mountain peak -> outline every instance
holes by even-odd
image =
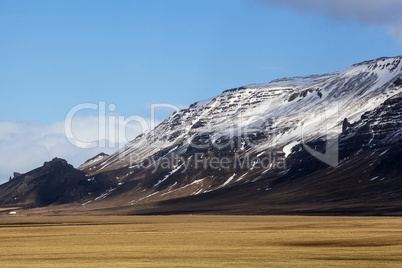
[[[66,160],[61,158],[56,157],[54,158],[50,161],[45,162],[43,166],[57,165],[61,165],[65,166],[69,165],[67,161]]]
[[[359,63],[353,65],[345,71],[349,71],[355,69],[362,71],[390,71],[388,72],[402,71],[401,65],[402,57],[402,56],[398,56],[394,57],[383,57]]]
[[[100,161],[106,157],[110,156],[109,155],[103,152],[102,152],[98,154],[84,162],[80,167],[81,168],[82,168],[89,165],[93,164]]]

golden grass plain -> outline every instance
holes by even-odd
[[[402,267],[402,218],[368,217],[315,217],[293,216],[227,216],[181,215],[175,216],[82,216],[25,217],[21,216],[0,217],[0,267],[273,267]]]

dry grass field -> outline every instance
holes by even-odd
[[[77,217],[0,217],[0,267],[272,267],[315,267],[402,267],[402,218],[360,217],[310,217],[288,216],[198,216],[185,215],[181,216]]]

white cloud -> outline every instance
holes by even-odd
[[[78,116],[73,118],[71,126],[71,132],[75,138],[66,136],[65,131],[65,121],[61,121],[48,125],[33,121],[5,121],[0,120],[0,146],[1,150],[0,159],[0,183],[5,183],[14,171],[24,173],[30,170],[43,165],[44,162],[56,157],[64,158],[70,163],[77,167],[91,157],[101,152],[112,153],[116,151],[145,130],[144,127],[144,121],[150,127],[149,120],[136,117],[129,117],[127,118],[115,116],[100,117],[90,116]],[[86,146],[76,146],[80,142],[86,144],[94,142],[97,146],[90,148],[82,148]],[[99,134],[99,122],[106,125],[105,131]],[[102,141],[98,141],[100,137],[104,137],[104,146],[98,146],[103,144]],[[155,126],[159,123],[155,121]]]
[[[371,26],[376,26],[385,28],[389,34],[402,43],[402,18],[401,14],[402,6],[402,1],[398,0],[302,0],[256,0],[260,3],[273,6],[282,6],[303,12],[309,12],[322,14],[338,20],[357,20]]]

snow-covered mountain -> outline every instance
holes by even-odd
[[[139,136],[118,152],[92,166],[93,171],[114,169],[133,164],[129,161],[140,162],[161,152],[183,154],[194,141],[203,137],[208,137],[204,142],[212,144],[237,136],[241,136],[248,153],[257,153],[273,147],[280,149],[287,145],[301,142],[302,138],[307,139],[316,138],[330,132],[340,133],[342,120],[347,117],[348,122],[352,123],[360,119],[362,114],[377,107],[387,99],[402,91],[401,87],[395,86],[394,83],[402,74],[401,56],[396,58],[383,58],[354,65],[342,72],[320,75],[282,79],[273,81],[267,84],[254,84],[224,91],[221,95],[209,100],[195,103],[187,109],[182,110],[160,124],[155,130]],[[261,137],[261,141],[256,144],[247,144],[249,136]],[[285,153],[291,148],[286,147]]]
[[[152,130],[140,135],[119,151],[109,156],[95,157],[80,167],[95,184],[98,179],[108,178],[114,183],[97,196],[89,195],[76,201],[87,207],[98,208],[113,207],[137,209],[145,204],[154,204],[161,212],[160,204],[169,211],[175,211],[179,205],[181,211],[191,211],[212,206],[222,211],[222,202],[233,211],[246,211],[247,204],[255,204],[248,211],[263,211],[257,200],[271,201],[278,204],[286,197],[290,203],[294,203],[306,194],[294,194],[309,185],[308,192],[327,191],[336,180],[340,186],[352,174],[361,181],[368,181],[368,187],[364,182],[356,185],[355,191],[364,184],[363,190],[371,191],[371,183],[378,181],[371,175],[377,172],[377,177],[385,183],[387,191],[392,192],[392,185],[385,179],[394,180],[402,176],[397,174],[398,164],[391,165],[386,173],[381,167],[388,153],[398,156],[401,149],[393,147],[401,141],[401,135],[402,57],[376,59],[353,65],[344,71],[322,75],[279,79],[266,84],[254,84],[228,90],[214,98],[194,103],[188,108],[175,113]],[[312,182],[318,178],[322,182],[319,187]],[[183,205],[183,200],[194,205],[190,208]],[[336,174],[335,178],[326,184],[321,184]]]

